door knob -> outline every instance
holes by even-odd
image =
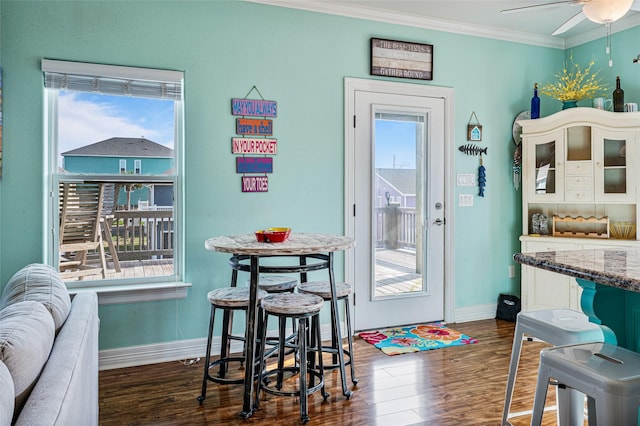
[[[445,220],[440,218],[438,218],[432,223],[438,226],[440,226],[444,224],[445,224]]]

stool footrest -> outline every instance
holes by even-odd
[[[207,371],[206,378],[208,380],[216,383],[227,384],[240,384],[244,382],[244,378],[234,379],[210,375]],[[209,363],[208,370],[217,366],[221,365],[225,366],[230,363],[237,362],[243,364],[245,360],[244,357],[229,357],[214,361]]]
[[[285,367],[279,370],[275,369],[267,372],[262,375],[262,384],[261,389],[270,394],[282,396],[300,396],[300,390],[292,391],[279,390],[269,385],[271,382],[268,377],[274,376],[280,373],[288,372],[297,375],[299,372],[299,368],[295,367]],[[307,389],[307,396],[322,388],[324,384],[323,375],[322,373],[315,370],[307,369],[307,374],[311,375],[320,380],[319,383]],[[326,399],[330,395],[326,394],[322,396]]]

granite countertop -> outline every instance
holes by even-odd
[[[205,241],[205,248],[209,250],[240,255],[299,255],[332,252],[345,250],[354,246],[354,240],[350,237],[326,234],[310,233],[300,233],[292,232],[287,240],[279,243],[263,242],[258,242],[254,233],[222,236],[210,238]]]
[[[635,292],[640,292],[640,249],[636,248],[623,249],[619,248],[593,249],[524,253],[517,253],[513,257],[516,262],[538,268],[594,282],[605,285]]]

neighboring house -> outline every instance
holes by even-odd
[[[142,137],[138,138],[113,137],[108,139],[65,152],[61,153],[63,160],[62,168],[69,173],[94,174],[106,174],[162,175],[173,169],[174,163],[174,154],[172,149]],[[131,204],[136,206],[139,200],[148,201],[150,205],[156,205],[169,206],[174,204],[171,185],[149,185],[145,188],[139,189],[131,193]],[[121,192],[117,204],[125,204],[126,196]]]
[[[382,207],[387,206],[387,202],[404,207],[415,208],[416,204],[416,169],[404,169],[378,168],[376,171],[376,207]],[[387,191],[389,194],[389,200],[387,200]]]

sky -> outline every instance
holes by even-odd
[[[376,141],[375,168],[381,168],[416,169],[415,123],[400,121],[394,121],[377,119],[375,122],[375,135]]]
[[[174,109],[172,100],[167,100],[105,95],[68,91],[60,91],[58,98],[58,133],[58,152],[61,153],[114,137],[143,137],[157,143],[173,148],[174,130]]]

